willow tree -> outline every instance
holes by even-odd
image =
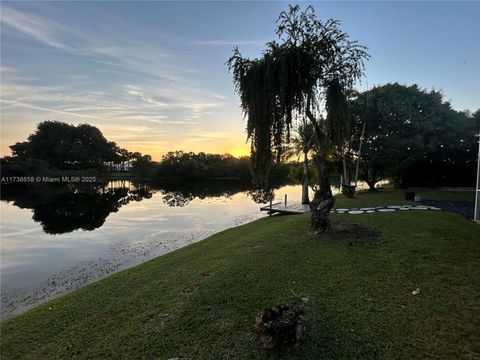
[[[241,99],[241,107],[247,120],[247,135],[251,142],[252,171],[256,182],[260,184],[267,182],[270,168],[273,161],[272,153],[277,152],[285,142],[289,141],[292,124],[306,116],[314,127],[319,149],[314,161],[318,171],[317,184],[314,188],[314,199],[310,202],[311,214],[311,230],[317,232],[327,231],[331,228],[328,216],[334,204],[327,169],[327,149],[331,143],[340,143],[345,133],[347,118],[345,90],[350,88],[362,75],[364,68],[363,61],[368,58],[366,48],[349,39],[348,34],[340,29],[338,20],[331,19],[323,22],[317,18],[311,5],[304,12],[296,5],[281,13],[277,21],[277,30],[278,40],[268,42],[261,57],[254,59],[244,58],[236,47],[227,63],[233,75],[235,88]]]

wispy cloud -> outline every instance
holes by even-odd
[[[22,35],[38,41],[42,44],[62,50],[70,54],[83,57],[97,63],[106,65],[111,68],[119,68],[125,70],[134,71],[152,77],[167,81],[174,82],[178,80],[183,69],[175,60],[166,48],[153,43],[135,38],[128,33],[120,33],[107,29],[100,33],[91,33],[87,30],[74,28],[41,16],[20,11],[9,6],[2,6],[2,13],[1,22]],[[189,74],[194,73],[194,69],[188,69]]]
[[[219,139],[227,139],[232,137],[232,135],[233,134],[219,131],[207,131],[203,129],[194,129],[187,134],[188,138],[195,139],[195,138],[200,139],[206,139],[210,140]]]
[[[119,78],[142,76],[143,81],[149,83],[156,82],[156,86],[160,86],[164,89],[175,89],[175,97],[190,93],[195,93],[220,99],[225,99],[223,95],[212,93],[202,88],[193,75],[200,75],[199,71],[183,64],[166,47],[161,45],[154,39],[136,36],[136,28],[126,27],[118,31],[113,27],[103,28],[100,32],[87,29],[80,29],[37,15],[30,14],[7,6],[2,6],[3,13],[2,22],[22,34],[38,41],[45,45],[60,49],[66,53],[80,57],[99,64],[105,65],[104,69],[116,73]],[[97,71],[103,71],[100,67]]]
[[[127,86],[126,88],[126,92],[131,95],[137,96],[143,100],[145,102],[149,104],[161,107],[163,107],[167,106],[167,104],[153,99],[152,98],[145,95],[139,90],[131,86]]]
[[[79,113],[86,112],[93,113],[109,111],[111,112],[114,111],[122,111],[126,108],[122,106],[108,105],[103,106],[101,105],[89,105],[85,106],[79,106],[67,107],[61,110],[68,112],[81,112]]]
[[[6,66],[3,62],[0,67],[0,79],[4,79],[8,78],[10,80],[8,81],[21,82],[26,82],[31,81],[34,79],[31,77],[25,76],[25,75],[18,71],[18,69],[12,67]]]
[[[196,118],[202,115],[209,114],[213,114],[212,112],[207,110],[215,108],[219,106],[219,103],[214,102],[210,102],[204,98],[193,97],[189,97],[189,91],[185,90],[182,97],[173,95],[167,96],[161,95],[165,93],[165,91],[138,85],[125,85],[125,90],[128,94],[141,99],[146,107],[150,108],[183,110],[189,118]]]
[[[0,17],[0,21],[6,25],[16,30],[21,33],[39,41],[47,45],[57,48],[65,48],[66,46],[57,39],[55,35],[56,27],[58,31],[59,26],[49,22],[48,23],[41,17],[18,11],[8,6],[2,6],[2,16]]]
[[[14,100],[4,99],[0,99],[0,102],[4,104],[9,105],[16,107],[20,107],[48,112],[55,113],[72,116],[90,119],[95,119],[95,116],[93,116],[85,114],[81,114],[72,112],[53,109],[48,108],[34,105]]]
[[[217,99],[224,100],[228,99],[227,97],[222,95],[216,94],[212,94],[212,98],[213,97]]]

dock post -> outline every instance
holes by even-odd
[[[287,194],[285,194],[285,202],[284,200],[285,204],[285,208],[287,205]]]
[[[272,198],[270,198],[269,209],[269,216],[273,215],[272,214]]]

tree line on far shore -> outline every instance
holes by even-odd
[[[172,180],[179,181],[217,179],[246,181],[251,182],[252,178],[250,158],[246,156],[237,158],[229,154],[210,154],[202,152],[198,153],[179,151],[172,151],[163,155],[160,162],[154,162],[145,157],[139,158],[132,164],[132,172],[138,176],[144,178],[163,180]],[[273,165],[270,180],[274,182],[282,181],[287,179],[290,165],[280,162]]]
[[[35,132],[28,137],[27,141],[16,143],[10,146],[13,155],[0,158],[1,164],[2,176],[54,176],[79,174],[83,175],[92,174],[100,174],[107,177],[112,172],[126,172],[135,177],[153,180],[172,181],[207,180],[212,178],[221,179],[234,179],[244,181],[251,181],[250,161],[248,157],[235,157],[229,154],[214,154],[174,151],[166,153],[159,162],[153,161],[150,155],[132,152],[118,146],[115,142],[107,140],[98,128],[87,124],[73,125],[57,121],[46,121],[39,124]],[[288,168],[286,164],[281,163],[274,166],[271,176],[272,180],[279,180],[288,178]]]

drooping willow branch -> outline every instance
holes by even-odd
[[[360,77],[363,71],[363,60],[368,57],[365,47],[349,40],[348,35],[340,30],[338,20],[329,20],[323,23],[317,19],[311,6],[301,13],[299,6],[290,6],[289,11],[281,13],[277,23],[277,33],[281,42],[272,41],[266,44],[266,49],[261,57],[253,60],[242,57],[237,47],[227,63],[232,73],[236,92],[240,95],[242,112],[247,119],[247,136],[251,143],[252,170],[255,182],[262,184],[268,182],[268,174],[273,160],[272,149],[279,152],[285,142],[289,141],[292,124],[297,119],[307,116],[315,126],[316,133],[324,142],[328,140],[335,144],[340,142],[347,130],[348,115],[346,117],[344,90],[352,85],[355,80]],[[324,125],[319,123],[313,114],[318,106],[321,98],[326,98],[327,117]]]

